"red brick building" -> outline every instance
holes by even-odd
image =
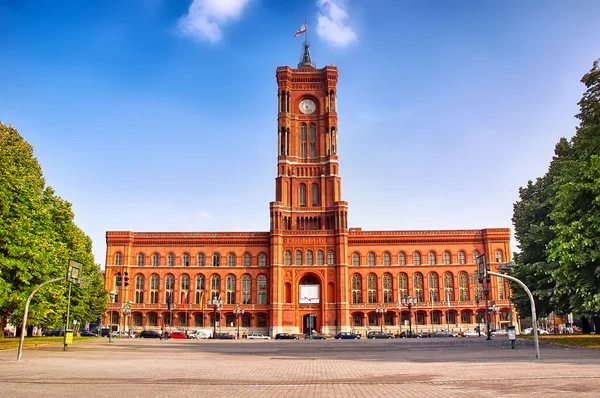
[[[485,301],[476,301],[482,290],[475,273],[477,256],[486,253],[492,269],[510,260],[510,229],[399,231],[363,231],[359,228],[347,228],[348,203],[342,200],[336,105],[338,72],[335,65],[317,69],[311,61],[307,42],[298,69],[279,66],[275,72],[278,86],[277,169],[274,201],[270,203],[270,232],[160,233],[108,231],[106,235],[107,246],[105,288],[119,293],[113,305],[113,323],[137,330],[164,327],[213,328],[216,319],[221,330],[232,331],[240,324],[243,331],[305,333],[312,329],[326,334],[354,330],[364,333],[372,328],[398,332],[410,321],[413,330],[462,329],[474,327],[484,317]],[[507,286],[493,278],[490,295],[494,328],[508,324],[509,305]],[[117,272],[129,279],[129,286],[116,287]],[[411,309],[401,302],[409,296],[416,300]],[[132,311],[126,316],[119,311],[126,302]],[[222,299],[222,306],[216,308],[208,300]],[[236,318],[236,308],[245,310]],[[108,313],[103,323],[110,323]]]

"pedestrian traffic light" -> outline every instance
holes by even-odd
[[[124,281],[123,286],[129,286],[129,283],[128,272],[125,272],[123,273],[124,277]]]
[[[116,276],[115,281],[116,286],[120,287],[121,285],[121,272],[117,272]]]

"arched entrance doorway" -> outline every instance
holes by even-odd
[[[316,332],[317,324],[317,315],[315,314],[307,314],[303,316],[303,334],[308,335],[312,334],[312,331],[315,330]]]
[[[303,334],[312,334],[312,331],[320,331],[323,323],[321,311],[321,285],[317,276],[313,274],[306,274],[299,280],[298,289],[298,300],[300,316],[299,321],[301,321],[301,327],[299,328]]]

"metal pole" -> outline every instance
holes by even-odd
[[[537,319],[536,314],[535,303],[531,292],[527,286],[522,282],[516,278],[511,276],[488,271],[488,274],[493,275],[499,277],[508,279],[517,283],[525,290],[529,297],[531,306],[532,318],[534,337],[534,341],[536,352],[536,359],[540,359],[539,342],[537,328]]]
[[[216,305],[213,300],[213,308],[214,312],[213,319],[213,339],[216,339],[216,324],[217,320],[216,319],[216,315],[217,305]]]
[[[69,283],[68,296],[67,311],[67,315],[65,328],[64,333],[64,340],[63,351],[66,351],[67,349],[66,339],[67,335],[67,331],[69,328],[69,319],[71,292],[71,283]]]
[[[486,283],[486,287],[484,290],[486,298],[485,312],[485,316],[487,333],[487,339],[485,340],[491,340],[490,326],[489,311],[489,288],[487,285],[487,281]]]
[[[45,282],[39,285],[35,288],[33,290],[28,297],[25,307],[23,317],[22,323],[22,327],[19,344],[18,350],[17,361],[21,359],[25,333],[26,333],[26,325],[29,307],[30,302],[35,293],[42,287],[48,284],[67,279],[64,277],[59,277],[61,278],[56,278]]]

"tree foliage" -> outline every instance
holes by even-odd
[[[14,325],[20,325],[27,296],[35,286],[50,279],[65,275],[69,258],[75,259],[84,265],[83,275],[91,279],[90,288],[75,288],[73,297],[74,301],[81,302],[82,306],[74,306],[73,316],[83,321],[92,321],[106,311],[106,293],[103,288],[99,267],[94,262],[91,250],[91,240],[74,224],[71,204],[56,195],[51,187],[46,187],[41,168],[33,153],[33,149],[14,128],[0,124],[0,322],[4,328],[7,321]],[[66,309],[66,282],[49,285],[38,292],[32,301],[29,313],[29,323],[50,327],[62,325]],[[90,303],[95,303],[92,310]]]

